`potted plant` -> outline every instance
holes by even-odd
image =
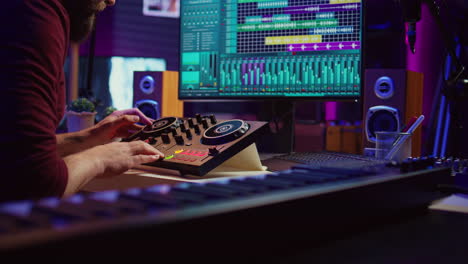
[[[102,119],[106,118],[107,116],[111,114],[118,109],[116,109],[116,108],[112,106],[109,106],[105,108],[102,115]]]
[[[83,97],[81,97],[71,102],[67,107],[67,113],[66,111],[67,119],[67,124],[68,132],[73,132],[77,131],[93,126],[95,123],[95,118],[96,114],[95,107],[94,103],[88,99]]]

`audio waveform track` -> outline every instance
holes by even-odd
[[[221,61],[220,72],[220,93],[228,95],[238,94],[256,96],[257,95],[267,95],[276,96],[280,95],[301,96],[305,94],[313,94],[317,96],[338,95],[354,95],[358,94],[360,89],[359,85],[360,81],[359,72],[359,61],[357,56],[349,56],[345,55],[329,56],[323,56],[267,57],[224,59]]]

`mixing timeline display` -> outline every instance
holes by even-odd
[[[362,7],[361,0],[181,0],[181,35],[180,98],[239,98],[262,97],[360,97],[361,69]]]

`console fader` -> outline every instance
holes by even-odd
[[[195,118],[187,118],[167,117],[156,120],[150,125],[146,126],[141,130],[122,141],[143,140],[165,154],[165,159],[143,165],[145,165],[175,170],[179,170],[181,174],[190,174],[202,176],[218,166],[222,163],[253,143],[266,127],[267,122],[255,121],[245,121],[237,119],[222,121],[218,121],[214,115],[206,116],[196,114]]]

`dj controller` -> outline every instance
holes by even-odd
[[[245,121],[237,119],[222,121],[218,121],[214,115],[204,116],[196,113],[195,118],[187,118],[167,117],[156,120],[150,125],[146,126],[138,132],[123,140],[128,141],[142,140],[148,143],[160,151],[165,155],[164,159],[149,163],[144,165],[180,171],[181,175],[188,174],[202,176],[204,175],[255,142],[259,135],[263,132],[266,127],[267,122],[255,121]]]

